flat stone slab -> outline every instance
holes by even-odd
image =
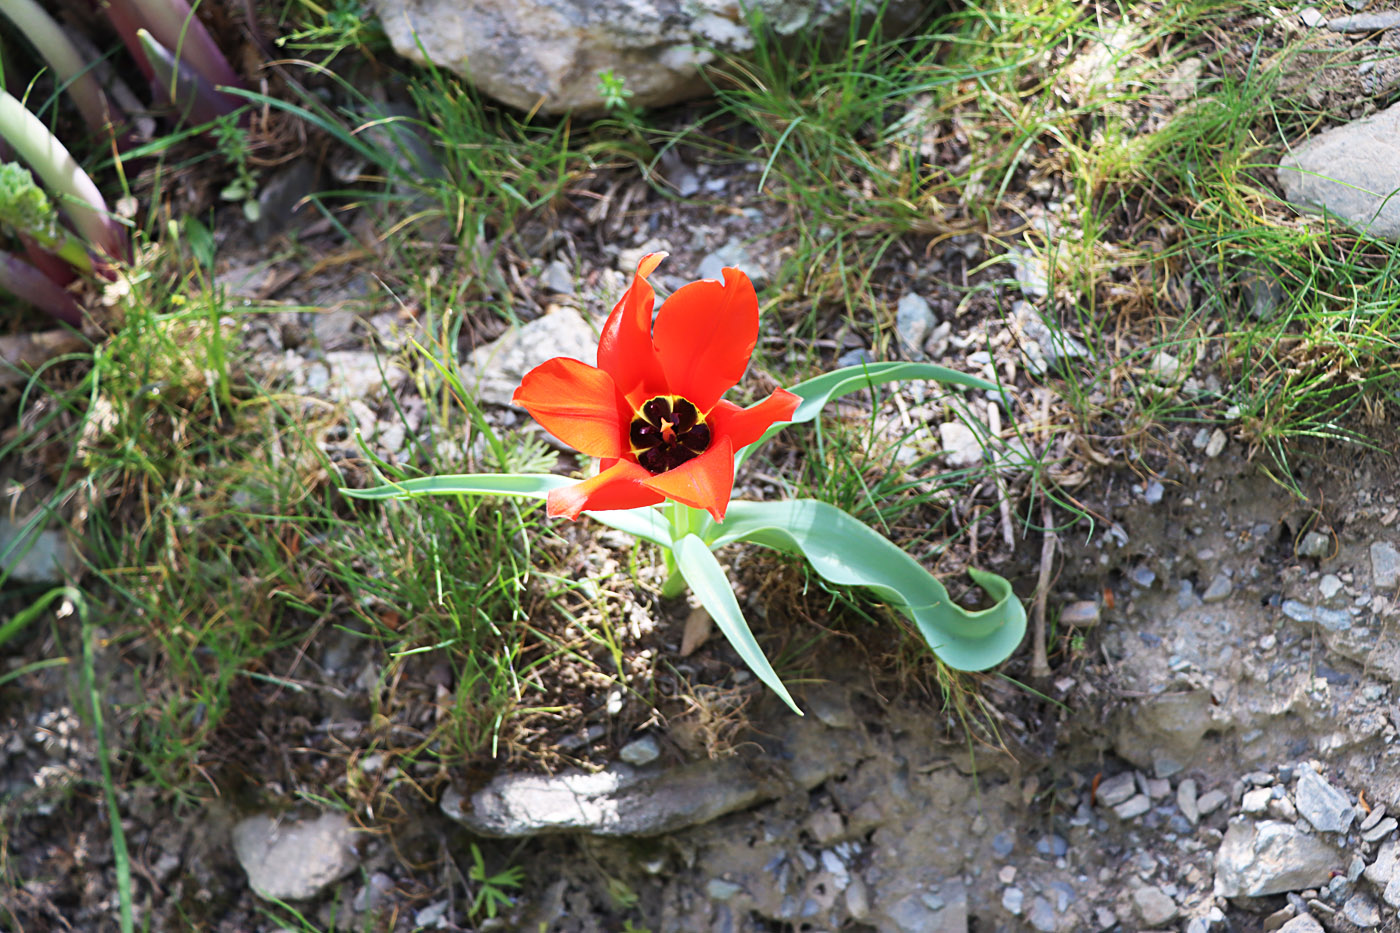
[[[1286,200],[1303,210],[1319,210],[1335,216],[1356,229],[1382,239],[1400,242],[1400,195],[1391,197],[1400,187],[1400,103],[1374,115],[1326,131],[1308,139],[1279,161],[1277,176]]]
[[[640,769],[619,762],[595,773],[567,772],[554,775],[501,774],[468,797],[453,787],[444,793],[440,808],[449,817],[481,835],[508,838],[574,832],[605,836],[651,836],[701,824],[792,791],[794,787],[811,789],[856,759],[861,740],[857,733],[804,722],[793,725],[782,743],[784,755],[764,757],[762,766],[756,768],[740,757],[700,761],[668,769],[652,766]]]

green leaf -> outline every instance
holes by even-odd
[[[998,386],[980,378],[934,364],[906,362],[882,362],[842,368],[818,376],[788,388],[802,400],[789,421],[769,428],[760,439],[740,452],[736,465],[743,462],[750,453],[787,425],[810,422],[818,417],[825,406],[832,400],[854,392],[897,381],[926,380],[959,385],[985,390],[996,390]]]
[[[685,535],[675,542],[674,552],[678,569],[702,605],[740,656],[758,678],[780,696],[795,713],[802,714],[758,645],[738,604],[731,586],[718,561],[702,539],[694,535]]]
[[[577,480],[554,474],[493,474],[458,474],[415,478],[368,489],[340,489],[344,495],[353,498],[373,500],[411,498],[429,495],[506,495],[545,500],[550,490],[576,484]],[[670,547],[672,539],[668,525],[652,507],[630,510],[590,511],[583,513],[597,522],[658,545]]]
[[[954,669],[969,671],[984,670],[1003,662],[1017,648],[1025,632],[1026,612],[1007,580],[993,573],[969,568],[969,576],[997,602],[990,608],[973,612],[953,603],[942,583],[899,547],[860,521],[832,505],[811,498],[774,502],[731,502],[725,520],[716,526],[709,546],[715,548],[743,540],[805,557],[818,574],[835,584],[868,587],[913,621],[937,657]]]
[[[986,390],[997,390],[996,385],[980,378],[934,364],[906,362],[884,362],[848,367],[832,371],[803,382],[788,389],[802,399],[789,423],[804,423],[815,419],[825,405],[833,399],[853,392],[896,381],[928,380]]]

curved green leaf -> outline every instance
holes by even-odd
[[[758,678],[780,696],[793,711],[802,714],[769,663],[753,636],[734,595],[732,588],[719,563],[701,538],[694,535],[685,535],[674,544],[674,553],[678,569],[704,608],[740,656]]]
[[[410,498],[429,495],[506,495],[545,500],[550,490],[574,484],[577,480],[554,474],[494,474],[463,474],[422,477],[392,483],[368,489],[341,488],[341,492],[348,497],[371,500]],[[653,508],[583,513],[600,523],[664,547],[669,547],[672,541],[668,525]]]
[[[809,498],[775,502],[731,501],[725,520],[716,526],[711,548],[745,540],[805,557],[819,576],[839,585],[868,587],[912,620],[934,652],[948,666],[961,670],[983,670],[1001,663],[1017,648],[1025,632],[1026,612],[1007,580],[993,573],[970,568],[969,576],[997,602],[990,609],[967,611],[952,601],[942,583],[899,547],[860,521],[832,505]]]
[[[995,390],[998,386],[978,377],[933,364],[906,362],[880,362],[836,369],[788,388],[802,400],[790,420],[770,427],[759,439],[739,453],[736,463],[742,463],[750,453],[787,425],[810,422],[818,417],[825,406],[832,400],[854,392],[897,381],[927,380],[985,390]]]
[[[804,423],[815,419],[825,405],[833,399],[853,392],[896,381],[928,380],[986,390],[997,390],[996,385],[980,378],[938,365],[912,362],[879,362],[837,369],[808,380],[788,389],[802,399],[789,423]]]

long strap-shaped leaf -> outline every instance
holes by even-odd
[[[860,521],[832,505],[808,498],[775,502],[731,501],[725,520],[717,525],[709,546],[716,548],[732,542],[747,541],[804,556],[820,576],[836,584],[868,587],[913,620],[930,647],[943,662],[958,670],[985,670],[1005,660],[1015,650],[1025,633],[1026,613],[1007,580],[993,573],[970,568],[970,577],[997,601],[987,610],[967,611],[952,601],[942,583],[900,548]]]
[[[341,489],[347,497],[373,500],[407,498],[430,495],[506,495],[545,500],[550,490],[574,484],[576,480],[553,474],[457,474],[416,478],[367,489]],[[600,523],[667,548],[671,545],[671,535],[667,524],[654,509],[636,509],[623,511],[584,512]]]
[[[758,678],[780,696],[795,713],[802,714],[757,643],[737,602],[731,586],[718,561],[703,541],[695,535],[685,535],[675,543],[674,550],[677,566],[693,593],[740,656]]]
[[[996,390],[995,385],[980,378],[934,364],[903,362],[881,362],[841,368],[807,380],[790,388],[801,400],[791,419],[769,428],[759,440],[739,453],[736,465],[780,430],[790,424],[806,423],[816,419],[828,402],[845,395],[891,382],[925,380],[959,385],[986,390]]]

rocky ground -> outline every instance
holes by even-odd
[[[871,645],[842,633],[813,655],[814,681],[795,691],[808,715],[799,719],[746,682],[714,640],[683,670],[710,676],[713,704],[691,735],[598,703],[559,744],[580,767],[445,774],[422,761],[406,769],[371,751],[369,711],[375,673],[352,639],[318,646],[321,677],[308,695],[243,685],[248,715],[230,725],[230,750],[277,747],[289,758],[225,783],[197,806],[174,807],[155,787],[133,783],[119,799],[143,916],[152,929],[266,930],[843,931],[982,933],[993,931],[1400,931],[1400,771],[1394,766],[1400,718],[1400,464],[1393,429],[1381,418],[1360,426],[1376,449],[1313,440],[1291,451],[1301,499],[1265,473],[1270,464],[1230,424],[1165,428],[1136,470],[1088,464],[1082,476],[1059,474],[1091,520],[1062,531],[1048,601],[1056,649],[1049,678],[1032,678],[1025,648],[1005,672],[976,678],[978,724],[870,664]],[[663,291],[732,263],[761,281],[776,272],[783,241],[758,234],[780,226],[753,192],[756,166],[728,172],[681,160],[668,169],[691,205],[658,199],[644,226],[616,227],[607,212],[538,242],[523,328],[470,334],[461,350],[481,376],[481,399],[503,430],[523,424],[506,403],[521,374],[543,358],[588,353],[595,328],[641,253],[662,248],[674,254],[656,280]],[[81,692],[58,671],[26,677],[23,702],[0,692],[0,751],[8,908],[29,930],[114,929],[114,863]],[[1046,284],[1026,256],[971,234],[919,245],[888,266],[892,340],[835,329],[819,350],[831,363],[918,356],[970,371],[1046,372],[1085,347],[1049,337],[1036,315]],[[407,367],[380,368],[375,352],[403,348],[417,323],[403,308],[354,302],[371,289],[362,275],[314,284],[328,312],[256,315],[243,328],[244,347],[291,392],[339,403],[381,456],[402,461],[424,411]],[[922,442],[950,467],[980,465],[989,455],[937,399],[918,392],[888,402],[886,416],[924,423]],[[1041,552],[1038,534],[983,531],[980,559],[1033,593]],[[232,251],[219,282],[264,299],[292,280],[253,251]],[[640,646],[677,656],[686,612],[638,606],[651,614]],[[361,780],[386,787],[379,811],[325,807],[319,794]],[[1210,379],[1163,352],[1150,360],[1164,387],[1185,393]],[[43,579],[72,564],[57,536],[32,555],[26,579]],[[1041,408],[1039,395],[1013,385],[1008,421]],[[333,751],[352,774],[297,763]],[[1357,80],[1388,81],[1386,65],[1361,63]],[[969,304],[958,289],[970,279],[989,285]],[[141,686],[132,679],[113,684],[113,704]],[[774,357],[801,351],[771,333]],[[1013,494],[1025,493],[1025,476],[1006,469]],[[996,399],[967,402],[984,421]],[[732,202],[721,214],[700,197]]]

